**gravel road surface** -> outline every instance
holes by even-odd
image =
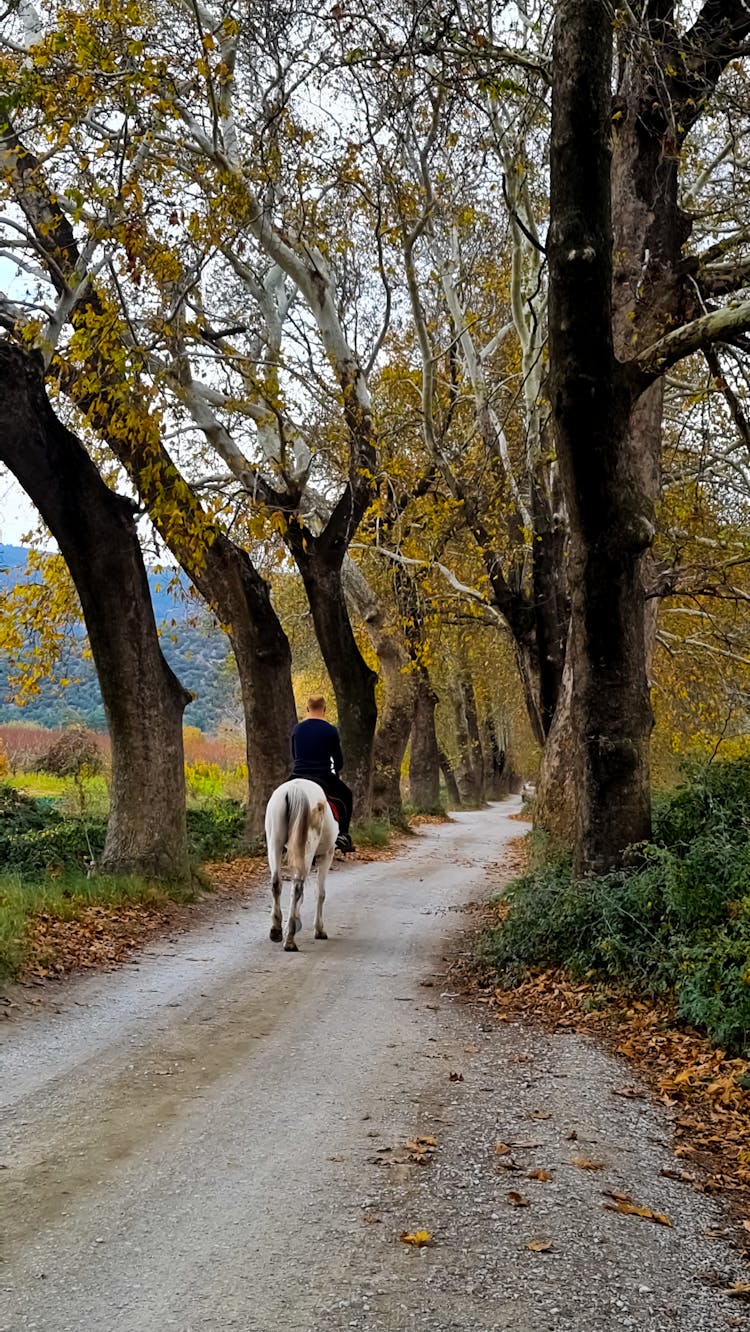
[[[312,892],[305,902],[299,955],[269,943],[270,904],[254,897],[180,938],[162,940],[118,972],[69,982],[41,1009],[4,1024],[0,1036],[0,1332],[341,1332],[542,1332],[635,1329],[641,1332],[708,1332],[750,1327],[746,1307],[723,1291],[744,1274],[721,1232],[726,1224],[713,1201],[659,1172],[674,1167],[667,1120],[643,1097],[618,1095],[633,1072],[583,1037],[502,1023],[451,993],[444,960],[467,925],[466,904],[487,894],[487,867],[501,859],[503,843],[523,830],[508,818],[519,806],[512,801],[424,828],[397,860],[339,869],[331,875],[327,906],[328,943],[312,940]],[[672,1227],[608,1210],[606,1190],[619,1191],[672,1221]],[[422,1249],[399,1239],[423,1228],[434,1238]]]

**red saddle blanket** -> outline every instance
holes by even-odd
[[[341,804],[336,798],[329,795],[326,795],[327,800],[334,818],[340,827],[341,822]]]

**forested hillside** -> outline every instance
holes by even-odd
[[[185,710],[185,723],[212,733],[231,712],[233,704],[234,674],[227,662],[228,651],[226,639],[214,626],[204,607],[189,593],[187,580],[179,571],[168,569],[147,574],[163,653],[182,683],[195,697]],[[13,659],[4,653],[0,659],[0,722],[29,721],[52,728],[77,721],[99,730],[105,727],[105,716],[95,666],[89,653],[83,623],[73,626],[51,675],[38,681],[39,692],[17,704],[11,677]],[[41,575],[27,572],[27,551],[22,547],[0,545],[0,600],[29,578],[37,580]]]

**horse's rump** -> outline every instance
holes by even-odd
[[[286,786],[285,797],[287,820],[287,863],[295,879],[304,879],[307,871],[306,858],[307,839],[310,831],[320,833],[322,821],[325,810],[325,801],[321,800],[312,803],[304,788],[291,781]]]

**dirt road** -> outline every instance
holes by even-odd
[[[658,1173],[671,1165],[668,1125],[646,1100],[614,1096],[633,1074],[582,1037],[539,1033],[469,1008],[447,990],[443,954],[468,922],[461,906],[486,893],[487,867],[519,831],[512,802],[424,829],[399,859],[334,872],[327,904],[328,943],[312,939],[312,902],[305,903],[299,955],[268,942],[269,905],[257,899],[185,937],[151,946],[131,967],[65,985],[54,1006],[4,1025],[0,1055],[0,1226],[0,1332],[325,1332],[354,1328],[367,1332],[600,1332],[607,1328],[691,1332],[749,1326],[743,1306],[720,1289],[742,1274],[724,1239],[706,1236],[724,1225],[712,1202]],[[623,1191],[672,1220],[673,1228],[606,1210],[604,1189]],[[403,1144],[419,1135],[437,1140],[415,1164]],[[433,1244],[419,1250],[398,1236],[425,1228]],[[573,1164],[576,1156],[602,1163],[596,1172]]]

